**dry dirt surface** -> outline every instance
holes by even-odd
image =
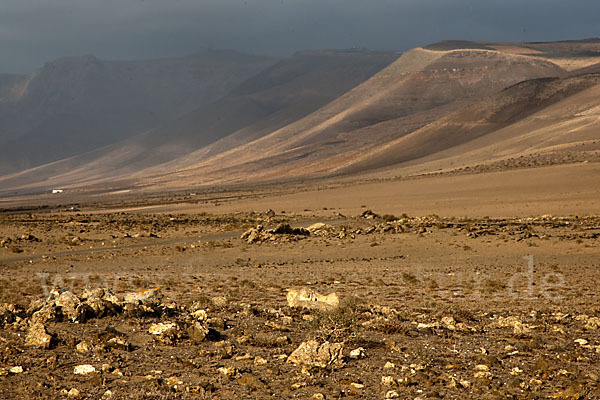
[[[0,221],[0,398],[157,399],[363,398],[368,399],[599,399],[600,359],[599,254],[600,216],[540,216],[529,218],[447,218],[436,216],[387,215],[366,205],[356,213],[345,215],[336,210],[307,210],[293,214],[270,211],[222,214],[110,213],[73,212],[2,215]]]

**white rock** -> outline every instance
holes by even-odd
[[[237,372],[237,370],[233,367],[221,367],[216,370],[219,372],[219,373],[225,376],[230,377],[234,376]]]
[[[12,374],[18,374],[23,373],[23,369],[22,366],[15,366],[11,368],[10,367],[9,372]]]
[[[288,288],[287,299],[288,306],[294,308],[302,308],[322,310],[331,310],[337,308],[339,305],[339,299],[336,293],[332,293],[326,296],[322,295],[311,289],[305,288],[299,289],[301,290],[289,289]]]
[[[160,336],[160,335],[164,335],[174,330],[178,330],[178,327],[176,323],[168,322],[164,323],[160,323],[151,325],[148,331],[150,334]]]
[[[79,375],[87,375],[91,374],[96,373],[96,369],[92,365],[86,364],[82,364],[84,365],[79,365],[74,367],[74,374]]]
[[[361,347],[360,347],[356,349],[355,349],[350,352],[350,358],[353,359],[360,359],[365,358],[365,349]]]
[[[588,340],[584,339],[576,339],[575,342],[576,343],[583,346],[587,345],[589,343]]]
[[[79,397],[80,393],[79,389],[73,388],[67,392],[67,396],[70,397]]]
[[[387,361],[383,368],[386,369],[392,369],[396,368],[396,365],[393,363],[388,361],[388,363]]]

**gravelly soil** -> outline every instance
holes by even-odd
[[[231,215],[67,214],[12,215],[0,217],[0,303],[6,303],[0,311],[0,398],[110,398],[114,399],[213,398],[318,398],[485,399],[600,398],[600,306],[598,290],[600,282],[600,217],[543,217],[515,219],[467,219],[379,215],[368,212],[355,216],[332,215],[318,220],[328,224],[306,235],[268,231],[284,221],[295,227],[309,227],[317,218],[263,212]],[[57,287],[85,302],[86,287],[116,294],[114,308],[70,318],[65,308],[55,307],[56,314],[42,318],[34,312],[49,306],[46,297]],[[343,359],[327,368],[294,365],[286,358],[308,340],[343,344]],[[310,288],[322,294],[337,293],[341,306],[325,311],[289,307],[285,297],[290,288]],[[52,340],[50,349],[27,346],[27,336],[34,321],[41,321]],[[128,305],[124,296],[140,289],[159,288],[151,302]],[[177,324],[179,332],[167,338],[151,334],[148,329],[161,322]],[[203,339],[188,331],[195,322],[215,333]],[[89,364],[97,370],[89,375],[74,375],[74,367]],[[251,240],[241,233],[263,224]],[[108,340],[119,337],[127,346],[112,346]]]

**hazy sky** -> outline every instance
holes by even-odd
[[[93,54],[103,59],[133,59],[163,57],[187,54],[207,48],[226,48],[251,53],[285,56],[303,49],[364,47],[375,49],[400,51],[444,39],[532,41],[574,39],[600,36],[600,0],[0,0],[0,72],[28,72],[59,56]]]

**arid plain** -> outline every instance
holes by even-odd
[[[28,213],[7,213],[1,217],[2,318],[0,395],[5,398],[50,398],[76,396],[83,398],[455,398],[597,398],[600,354],[599,263],[598,238],[600,234],[598,162],[590,162],[479,173],[440,175],[403,180],[324,181],[316,185],[291,184],[252,190],[156,197],[144,203],[125,196],[93,201]],[[288,304],[287,292],[304,288],[322,295],[336,294],[338,303],[330,305],[309,292],[307,304]],[[305,342],[329,347],[306,350],[301,358],[290,357]],[[83,365],[94,369],[79,375],[75,369]],[[42,326],[42,332],[31,332],[31,326]]]

